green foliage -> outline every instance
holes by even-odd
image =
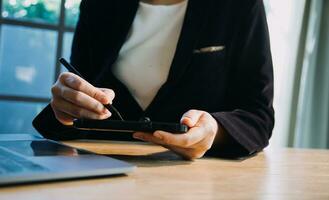
[[[3,7],[2,16],[5,17],[38,22],[54,24],[58,24],[59,20],[60,6],[60,0],[3,0]],[[65,14],[66,14],[65,24],[68,26],[75,26],[79,14],[78,9],[80,0],[65,0],[70,5],[67,9]]]
[[[65,22],[66,26],[73,27],[76,25],[78,19],[79,13],[79,7],[81,0],[68,0],[65,2],[69,2],[67,6],[66,4],[66,17]]]
[[[39,0],[33,0],[35,1],[29,0],[4,0],[3,10],[2,15],[5,17],[36,21],[49,23],[54,24],[58,23],[59,13],[59,6],[50,6],[46,4],[50,2],[49,1]]]

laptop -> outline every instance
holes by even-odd
[[[26,135],[0,134],[0,185],[7,185],[32,182],[36,182],[53,180],[72,179],[81,178],[102,176],[124,174],[131,172],[135,169],[135,166],[125,162],[105,156],[99,155],[83,150],[75,148],[50,140],[35,136]]]

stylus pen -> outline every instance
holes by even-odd
[[[67,70],[81,77],[82,79],[83,77],[79,71],[73,67],[70,63],[65,60],[67,59],[61,58],[60,57],[59,61],[66,69],[67,67]],[[111,113],[115,113],[123,122],[124,120],[121,114],[120,113],[113,105],[109,104],[105,104],[104,107],[106,107]]]

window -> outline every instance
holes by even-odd
[[[292,0],[288,1],[284,0],[264,0],[266,8],[271,40],[271,45],[274,68],[274,107],[276,111],[276,121],[272,139],[271,140],[271,146],[286,146],[289,134],[290,118],[291,106],[293,91],[294,74],[295,74],[298,49],[305,4],[305,0]]]
[[[79,5],[81,0],[0,0],[1,15],[0,16],[0,121],[0,133],[20,133],[37,134],[31,124],[33,119],[50,100],[50,89],[59,74],[63,70],[57,60],[60,57],[64,57],[69,58],[74,28],[79,16]]]

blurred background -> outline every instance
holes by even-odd
[[[275,94],[274,105],[276,112],[276,123],[270,147],[329,148],[329,19],[329,1],[323,0],[264,0],[270,30],[275,76]],[[0,0],[0,8],[1,12],[0,21],[0,134],[7,133],[20,133],[37,134],[31,124],[33,119],[50,100],[50,89],[56,78],[63,70],[57,62],[58,57],[69,58],[74,29],[79,15],[79,5],[81,0]]]
[[[79,15],[79,8],[80,0],[0,0],[1,4],[0,31],[0,116],[0,133],[22,133],[37,134],[31,124],[32,120],[50,100],[50,89],[62,69],[57,62],[57,58],[62,57],[69,58],[74,29]]]

